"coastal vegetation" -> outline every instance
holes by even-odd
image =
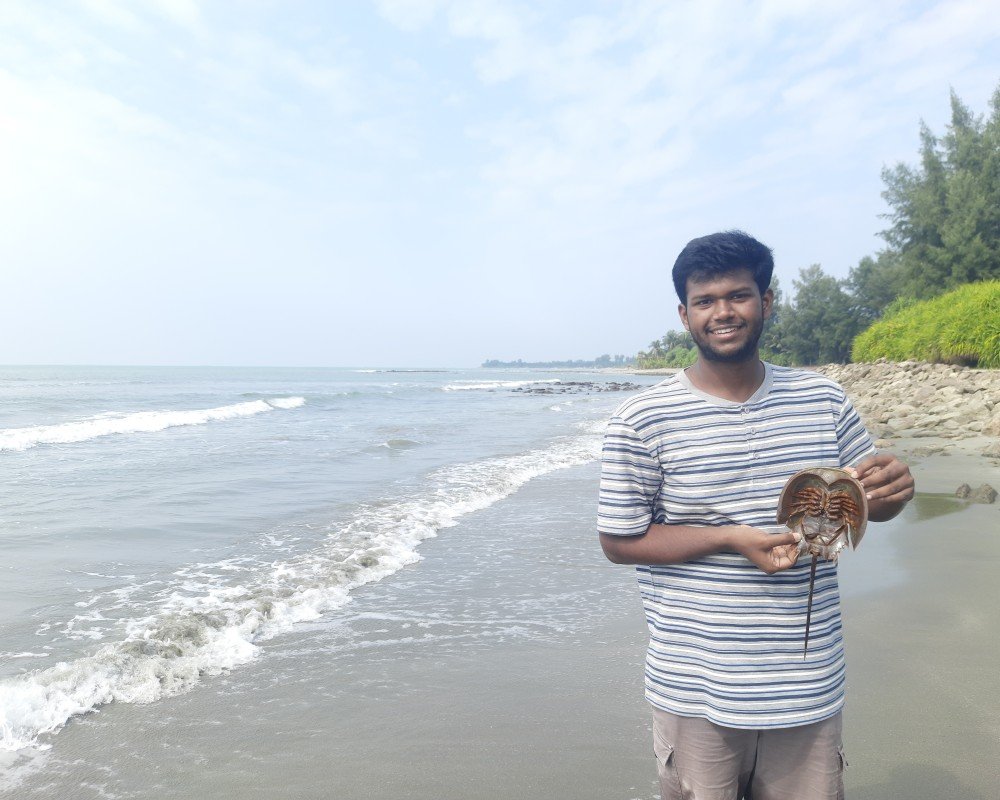
[[[988,118],[973,113],[953,91],[951,95],[951,119],[943,135],[937,136],[921,122],[919,164],[900,163],[881,171],[889,225],[880,235],[887,246],[873,256],[865,256],[842,280],[826,274],[818,263],[800,269],[790,299],[775,298],[775,312],[760,341],[763,356],[778,364],[845,363],[853,358],[919,359],[1000,367],[997,351],[998,288],[1000,279],[1000,85],[991,98]],[[685,366],[695,359],[694,345],[687,333],[669,332],[636,356],[640,368]],[[952,306],[964,307],[966,317]]]
[[[622,354],[615,355],[603,354],[592,360],[573,360],[528,362],[519,359],[512,361],[502,361],[495,359],[491,359],[482,363],[482,367],[489,368],[600,368],[632,366],[636,364],[636,358]]]
[[[639,367],[644,369],[661,368],[684,368],[694,363],[697,353],[693,340],[688,332],[668,331],[664,336],[650,344],[648,350],[640,351],[636,357],[636,362]]]
[[[964,285],[933,299],[914,303],[900,303],[855,339],[852,353],[854,361],[873,361],[882,357],[892,361],[915,360],[994,368],[1000,368],[1000,280]]]

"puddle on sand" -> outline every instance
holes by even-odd
[[[899,534],[909,525],[927,521],[962,510],[968,506],[968,502],[945,493],[926,493],[918,492],[898,517],[885,523],[870,524],[857,553],[849,552],[840,562],[841,594],[848,596],[863,594],[901,584],[906,580],[908,574],[901,558]]]
[[[932,519],[962,510],[969,505],[968,501],[958,498],[953,495],[944,493],[927,493],[917,492],[912,500],[908,503],[901,516],[905,520],[919,522]]]

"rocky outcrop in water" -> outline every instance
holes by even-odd
[[[644,388],[636,383],[611,381],[607,382],[579,381],[560,381],[553,383],[547,383],[541,382],[513,388],[511,392],[548,395],[574,393],[638,391]]]

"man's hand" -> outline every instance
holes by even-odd
[[[750,526],[741,525],[734,529],[732,540],[733,548],[767,574],[772,574],[789,568],[795,564],[799,554],[798,543],[801,539],[801,534],[791,531],[779,534],[771,534]]]
[[[855,468],[848,468],[864,487],[869,505],[869,519],[876,522],[888,520],[896,516],[914,495],[915,483],[908,466],[892,454],[883,453],[863,459]]]

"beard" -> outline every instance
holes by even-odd
[[[734,350],[722,351],[715,349],[710,339],[710,334],[704,336],[690,331],[693,340],[702,358],[715,363],[741,363],[756,359],[758,344],[762,334],[764,321],[762,317],[758,317],[755,321],[747,322],[748,328],[747,337],[743,344]]]

